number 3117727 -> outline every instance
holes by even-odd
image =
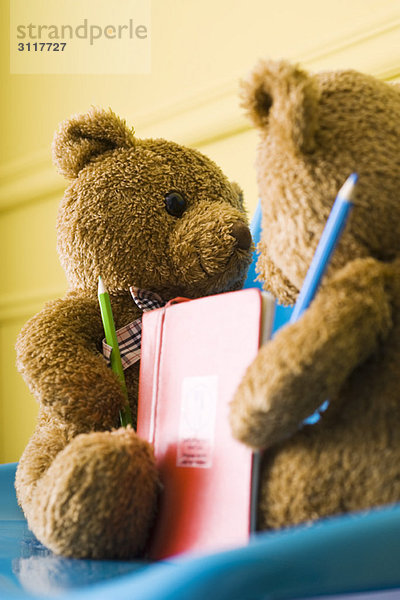
[[[18,51],[33,51],[37,52],[50,51],[58,52],[59,51],[64,51],[66,44],[65,42],[61,43],[51,42],[35,42],[33,43],[29,42],[27,43],[18,43]]]

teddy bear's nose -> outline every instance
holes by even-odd
[[[243,223],[237,220],[233,225],[231,229],[231,234],[236,240],[237,246],[241,249],[245,250],[249,250],[251,246],[252,240],[251,234],[249,228]]]

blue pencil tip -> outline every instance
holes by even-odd
[[[358,180],[358,173],[352,173],[346,180],[341,188],[338,193],[338,198],[340,198],[340,201],[345,201],[350,202],[352,198],[353,193]]]
[[[354,172],[349,177],[349,179],[354,186],[357,183],[358,179],[358,174]]]

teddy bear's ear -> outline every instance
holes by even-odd
[[[241,82],[241,94],[242,104],[255,126],[263,130],[269,130],[271,134],[294,142],[297,147],[303,151],[312,151],[314,144],[314,135],[318,125],[318,103],[319,93],[316,80],[297,66],[284,61],[260,61],[247,79]]]
[[[110,110],[104,110],[93,106],[87,114],[76,115],[61,123],[59,128],[54,137],[52,149],[53,153],[53,161],[60,173],[70,179],[77,177],[80,171],[93,158],[107,151],[118,147],[125,148],[132,147],[135,143],[133,129],[129,129],[124,121]]]

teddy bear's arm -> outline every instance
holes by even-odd
[[[102,324],[97,300],[67,297],[63,300],[58,300],[48,303],[45,308],[28,322],[22,330],[17,341],[17,365],[30,389],[40,403],[53,409],[63,419],[76,425],[80,430],[109,428],[118,424],[118,413],[125,400],[119,382],[115,375],[108,367],[97,346],[103,335]]]
[[[386,286],[391,267],[370,258],[354,260],[335,274],[319,293],[309,308],[298,321],[285,327],[269,342],[261,348],[256,358],[247,370],[231,404],[230,420],[234,436],[251,446],[257,448],[267,447],[295,432],[307,416],[311,415],[325,400],[334,396],[352,371],[375,350],[380,340],[386,336],[391,327],[391,308]]]

